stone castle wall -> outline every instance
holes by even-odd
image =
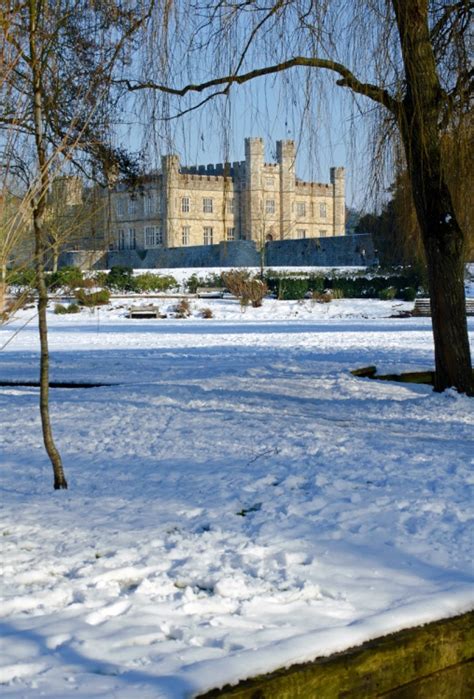
[[[254,241],[235,241],[233,242],[222,242],[217,245],[207,246],[193,246],[181,248],[146,250],[111,251],[95,264],[96,268],[110,267],[117,265],[130,266],[135,269],[213,267],[259,267],[261,263],[261,255]],[[368,233],[359,235],[334,237],[333,238],[267,242],[265,246],[264,261],[266,267],[289,266],[365,266],[375,264],[377,261],[371,237]]]

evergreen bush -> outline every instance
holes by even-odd
[[[19,269],[9,270],[7,273],[7,286],[29,287],[33,287],[35,283],[35,271],[31,267],[26,269]]]
[[[378,296],[380,300],[393,300],[397,295],[397,290],[394,286],[390,286],[383,289],[379,292]]]
[[[133,268],[125,266],[113,266],[107,276],[106,285],[109,289],[113,289],[119,291],[135,291],[135,280],[133,276]]]
[[[73,303],[66,306],[62,304],[56,304],[54,308],[54,314],[72,314],[79,313],[81,309],[77,303]]]
[[[87,293],[83,289],[79,289],[75,294],[77,302],[80,306],[91,307],[99,306],[108,304],[110,300],[110,291],[107,289],[103,289],[99,291],[95,292],[91,292]]]
[[[415,300],[417,293],[416,289],[413,287],[406,287],[400,291],[400,298],[405,301],[410,301],[410,302]]]
[[[177,280],[172,275],[159,275],[151,272],[147,272],[134,277],[134,291],[140,292],[155,291],[166,291],[172,288],[176,288],[178,284]]]
[[[84,280],[82,272],[79,268],[70,266],[65,266],[52,273],[48,273],[46,276],[46,281],[49,289],[53,291],[64,288],[70,290],[83,286]]]

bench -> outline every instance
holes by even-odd
[[[223,298],[225,290],[221,288],[215,287],[201,287],[196,289],[196,293],[199,298]]]
[[[419,298],[415,300],[415,305],[412,314],[414,316],[431,316],[431,307],[429,298]],[[474,298],[466,298],[466,316],[474,316]]]
[[[160,314],[158,306],[149,305],[147,306],[129,306],[127,318],[159,318]]]

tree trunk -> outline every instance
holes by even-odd
[[[38,9],[39,5],[36,0],[30,0],[29,7],[29,33],[30,59],[33,81],[33,98],[34,132],[39,175],[39,180],[36,200],[32,202],[35,243],[35,254],[36,286],[38,294],[38,309],[40,348],[40,411],[44,445],[53,467],[54,481],[54,489],[66,489],[67,485],[60,456],[53,439],[49,411],[49,353],[46,311],[48,299],[44,273],[45,257],[44,232],[42,226],[44,216],[46,199],[49,187],[49,171],[44,134],[43,105],[43,92],[41,62],[37,52],[36,44],[38,29]]]
[[[459,391],[474,396],[474,387],[466,315],[464,281],[464,265],[465,237],[458,223],[443,168],[440,124],[446,102],[438,77],[428,25],[428,0],[393,0],[407,82],[407,92],[398,116],[409,171],[413,197],[427,261],[435,353],[435,390],[440,391],[453,386]]]
[[[55,272],[54,273],[58,271],[58,266],[59,254],[58,245],[54,243],[53,242],[52,249],[52,272]]]
[[[428,274],[435,353],[435,390],[442,391],[451,386],[469,395],[474,395],[474,386],[467,326],[464,283],[464,237],[455,216],[449,191],[440,173],[438,177],[428,179],[428,175],[418,172],[424,168],[418,163],[411,163],[411,177],[413,182],[421,179],[424,186],[424,196],[420,196],[415,186],[413,192],[425,250]]]
[[[48,296],[44,273],[44,248],[41,228],[37,220],[34,220],[34,227],[36,247],[35,261],[36,271],[36,286],[38,293],[38,312],[40,347],[40,411],[44,444],[46,450],[52,464],[54,477],[54,489],[67,489],[67,483],[64,473],[61,458],[53,440],[49,409],[49,353],[46,311],[47,307]]]
[[[2,262],[1,264],[0,285],[0,317],[0,323],[4,312],[6,308],[6,301],[7,285],[6,281],[7,273],[6,263]]]

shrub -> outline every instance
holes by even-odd
[[[165,291],[169,289],[178,287],[178,283],[174,277],[170,275],[159,275],[151,272],[147,272],[134,277],[134,290],[139,292],[154,291]]]
[[[213,318],[213,313],[211,309],[209,308],[204,308],[201,310],[201,314],[202,318],[208,319]]]
[[[400,290],[399,297],[400,298],[405,301],[410,301],[410,302],[415,300],[417,293],[416,289],[413,287],[404,287],[406,288]]]
[[[331,302],[333,298],[332,294],[328,291],[320,292],[316,291],[318,292],[313,292],[312,299],[314,302],[319,303],[327,303]]]
[[[198,287],[203,286],[200,279],[196,274],[197,273],[193,273],[187,280],[186,282],[186,286],[189,292],[195,294],[197,290]]]
[[[190,308],[190,304],[187,299],[183,299],[175,306],[175,313],[177,318],[185,318],[189,317],[191,311]]]
[[[99,291],[87,293],[83,289],[79,289],[75,294],[77,302],[80,306],[91,307],[99,306],[108,304],[110,300],[110,293],[108,289],[103,289]]]
[[[395,287],[391,286],[389,287],[385,287],[387,288],[381,290],[378,295],[380,300],[393,300],[397,295],[397,290]]]
[[[84,282],[82,271],[76,267],[66,266],[56,271],[46,275],[46,281],[49,288],[54,291],[61,288],[72,289],[83,286]]]
[[[108,279],[109,275],[108,272],[102,271],[97,271],[87,278],[93,283],[94,286],[99,287],[103,287],[107,286]]]
[[[109,288],[121,291],[135,291],[135,280],[133,276],[133,268],[124,266],[113,266],[107,276],[106,285]]]
[[[238,298],[242,307],[244,307],[250,304],[254,307],[261,307],[263,299],[269,290],[265,282],[251,276],[249,272],[245,270],[233,270],[222,274],[222,279],[227,289]]]
[[[331,289],[331,295],[332,299],[340,299],[344,298],[344,294],[343,290],[338,287],[336,287]]]
[[[72,314],[79,313],[81,309],[77,303],[73,303],[66,306],[60,304],[56,304],[54,308],[54,314]]]
[[[277,298],[281,300],[298,300],[306,297],[313,292],[322,292],[325,287],[325,278],[316,274],[304,275],[300,272],[291,274],[287,272],[278,274],[272,270],[266,277],[267,286],[271,292],[276,294]]]
[[[26,269],[11,270],[7,272],[7,285],[11,286],[26,287],[30,287],[34,286],[36,277],[34,269],[30,268]]]
[[[278,299],[283,300],[294,300],[303,299],[309,290],[309,279],[305,278],[282,278],[279,279],[277,295]]]
[[[268,289],[265,282],[264,282],[259,279],[254,279],[249,282],[246,293],[251,304],[253,308],[262,307],[263,299],[268,292]]]
[[[281,276],[272,271],[271,275],[266,276],[266,282],[270,291],[275,294],[279,300],[295,300],[304,298],[309,289],[309,283],[308,278],[297,278],[289,276]]]
[[[251,276],[250,272],[246,270],[229,270],[231,271],[222,273],[222,279],[226,288],[234,295],[238,298],[244,295],[247,283],[251,280]]]

